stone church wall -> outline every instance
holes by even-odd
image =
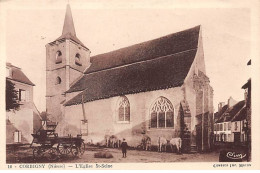
[[[136,146],[141,143],[142,133],[144,132],[151,137],[153,145],[157,145],[158,136],[162,136],[168,139],[170,139],[179,135],[179,127],[180,127],[178,115],[180,103],[183,99],[183,92],[180,87],[177,87],[164,90],[160,90],[135,94],[126,95],[130,103],[130,122],[117,122],[117,102],[120,97],[116,97],[89,102],[84,104],[86,114],[88,121],[88,135],[86,140],[91,140],[95,143],[100,142],[104,142],[104,135],[116,135],[119,139],[126,138],[129,144],[129,145]],[[154,101],[161,96],[167,98],[172,104],[174,108],[174,128],[160,129],[149,128],[150,113],[150,109]],[[75,135],[80,133],[80,122],[83,118],[82,105],[66,106],[65,109],[65,114],[64,133]]]

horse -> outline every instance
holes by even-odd
[[[151,150],[151,138],[149,136],[145,135],[144,135],[141,141],[141,143],[144,151],[145,150]]]
[[[86,138],[86,144],[88,145],[92,145],[93,144],[93,140],[88,138],[87,140]]]
[[[106,148],[107,147],[111,146],[110,145],[110,141],[109,140],[110,136],[109,135],[105,135],[104,138]]]
[[[109,137],[109,141],[110,147],[114,148],[118,148],[119,146],[119,142],[118,138],[114,135],[113,135]]]
[[[164,147],[164,151],[166,151],[166,148],[167,142],[166,138],[162,137],[159,137],[158,140],[158,152],[162,152],[162,147]]]
[[[173,146],[176,146],[177,150],[177,151],[179,154],[181,149],[182,143],[182,139],[178,137],[176,138],[172,138],[170,141],[171,151],[173,151]]]

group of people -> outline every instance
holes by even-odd
[[[178,153],[182,152],[179,150],[181,150],[182,142],[181,138],[177,137],[179,138],[173,138],[169,141],[171,148],[172,152],[173,150],[173,146],[176,146],[177,150]],[[167,143],[168,143],[166,139],[163,137],[159,137],[158,142],[158,151],[161,152],[163,146],[166,147]],[[123,157],[124,158],[126,157],[127,149],[128,146],[126,141],[124,137],[122,144],[121,142],[121,145]],[[146,143],[148,140],[144,140],[144,139],[141,141]],[[147,143],[144,149],[148,150],[147,149]],[[151,142],[149,139],[149,144],[151,144]],[[166,151],[166,148],[165,149]]]

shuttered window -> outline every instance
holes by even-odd
[[[26,91],[21,89],[19,89],[19,101],[23,101],[21,102],[26,101]]]
[[[14,142],[17,143],[21,143],[21,139],[22,137],[21,138],[21,134],[22,136],[21,131],[18,131],[18,130],[14,132]]]

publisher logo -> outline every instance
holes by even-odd
[[[239,153],[233,152],[227,152],[226,156],[228,157],[226,158],[233,159],[242,159],[247,156],[246,155],[246,154]]]

